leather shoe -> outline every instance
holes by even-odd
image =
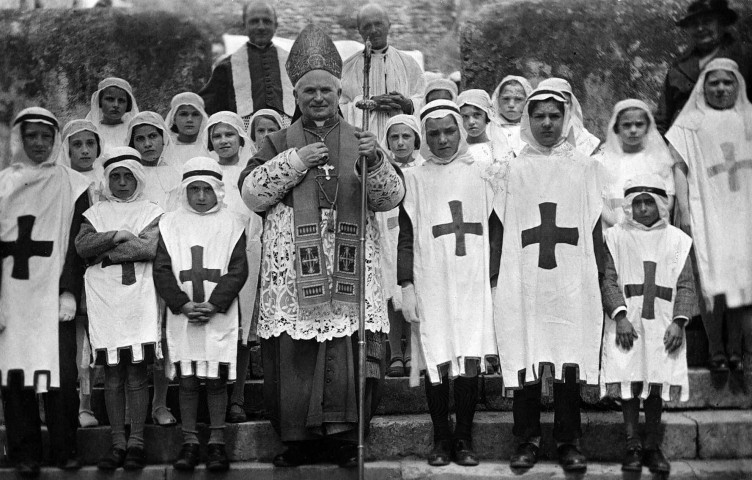
[[[39,477],[40,473],[40,466],[38,462],[32,461],[21,461],[16,464],[15,469],[19,477],[26,478],[35,478]]]
[[[660,448],[655,449],[645,450],[643,456],[643,462],[649,469],[651,473],[670,473],[670,464],[660,449]]]
[[[643,453],[641,447],[637,446],[638,447],[632,447],[627,449],[622,463],[622,470],[630,472],[642,472],[642,459]]]
[[[129,471],[140,470],[144,468],[146,463],[144,448],[140,447],[129,447],[126,452],[126,453],[123,465],[124,470]]]
[[[531,468],[536,464],[537,460],[538,447],[532,443],[527,442],[519,444],[511,458],[510,467],[514,469],[527,469]]]
[[[277,467],[295,467],[306,464],[312,464],[310,454],[301,447],[297,445],[290,445],[283,453],[276,455],[273,459],[273,465]]]
[[[206,467],[209,472],[225,472],[229,470],[229,460],[226,453],[224,444],[209,444],[207,447],[207,458]]]
[[[447,466],[451,461],[451,444],[450,440],[446,439],[444,440],[434,441],[434,446],[431,452],[429,453],[427,461],[430,466]]]
[[[176,470],[185,471],[193,471],[199,462],[199,444],[185,443],[182,447],[177,459],[173,464],[173,466]]]
[[[357,445],[346,444],[340,446],[337,451],[335,460],[339,467],[344,468],[354,468],[358,466],[358,452]]]
[[[58,468],[64,471],[72,471],[81,470],[82,466],[80,459],[76,457],[72,457],[58,462],[57,465]]]
[[[734,354],[729,357],[728,362],[729,370],[739,372],[743,371],[743,361],[741,355]]]
[[[584,472],[587,468],[587,461],[585,456],[580,451],[577,446],[570,444],[562,444],[557,449],[559,463],[565,472]]]
[[[123,466],[124,461],[126,454],[125,449],[117,448],[113,447],[108,454],[107,454],[99,461],[97,466],[99,470],[108,471],[112,471],[118,468]]]
[[[725,372],[729,371],[728,361],[724,355],[717,355],[712,358],[709,363],[709,367],[711,371],[716,373]]]
[[[453,447],[453,455],[455,463],[462,466],[477,466],[479,462],[478,458],[472,448],[472,443],[470,440],[460,439],[455,439]]]
[[[226,416],[226,423],[242,423],[247,421],[247,416],[244,410],[242,405],[237,404],[233,403],[230,407]]]

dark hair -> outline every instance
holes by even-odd
[[[211,138],[213,132],[217,125],[223,123],[230,126],[234,129],[236,129],[232,126],[224,122],[220,122],[213,125],[209,128],[207,138],[208,147],[208,151],[212,152],[214,149],[213,144]],[[239,134],[241,133],[236,131],[239,137],[239,142],[241,149],[245,144],[245,139]]]
[[[257,120],[264,118],[265,119],[272,120],[276,125],[277,123],[278,128],[282,129],[282,125],[280,125],[278,121],[273,116],[269,115],[260,115],[255,117],[251,123],[249,130],[250,130],[250,136],[251,140],[256,141],[255,135],[255,131]]]
[[[53,136],[55,135],[56,131],[56,129],[52,126],[48,124],[40,122],[35,122],[23,121],[20,126],[20,130],[22,138],[26,133],[26,130],[29,124],[35,124],[44,126],[48,128],[52,131]]]
[[[101,145],[100,136],[96,133],[89,130],[81,130],[84,131],[88,131],[92,133],[94,133],[97,146],[97,153],[96,157],[100,156],[102,152]],[[70,138],[69,136],[67,140],[68,146],[68,153],[70,157]],[[82,132],[78,132],[76,133],[80,133]]]
[[[131,131],[131,137],[129,140],[129,145],[131,148],[135,148],[134,140],[133,136],[134,137],[136,129],[142,126],[150,126],[156,129],[159,133],[163,140],[164,140],[164,133],[162,129],[158,127],[149,123],[139,123],[141,124],[134,125]]]
[[[414,146],[415,150],[420,149],[420,144],[421,144],[420,140],[420,136],[413,131],[414,137]],[[386,134],[387,142],[387,146],[388,148],[388,144],[389,130],[396,125],[402,125],[400,124],[395,124],[390,127]],[[410,130],[412,131],[412,127]]]
[[[538,106],[540,104],[549,103],[553,103],[562,115],[566,114],[565,113],[565,107],[564,103],[552,98],[548,98],[540,100],[531,100],[528,105],[528,115],[532,114]]]
[[[621,110],[617,115],[613,127],[613,132],[618,135],[619,131],[619,124],[623,113],[636,110],[641,112],[644,117],[648,127],[650,127],[650,117],[646,111],[638,107],[632,107]]]
[[[133,102],[131,96],[127,91],[120,87],[114,85],[110,85],[99,91],[98,98],[98,105],[101,109],[102,105],[102,95],[104,91],[108,88],[115,88],[123,91],[126,95],[127,100],[126,113],[131,111]]]

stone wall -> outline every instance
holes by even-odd
[[[673,22],[686,11],[689,0],[559,0],[497,0],[481,9],[460,28],[463,81],[465,88],[481,88],[491,92],[502,78],[509,74],[522,75],[531,80],[534,86],[543,78],[557,76],[569,79],[576,95],[582,104],[587,128],[603,139],[612,108],[617,101],[631,97],[643,99],[652,106],[656,104],[668,67],[677,54],[688,46],[688,38]],[[740,13],[740,20],[735,29],[747,42],[752,41],[752,2],[730,0],[731,6]]]
[[[0,10],[0,168],[7,162],[9,125],[16,113],[27,106],[36,105],[44,106],[56,114],[63,123],[74,118],[83,118],[89,110],[90,98],[100,80],[109,76],[119,76],[131,81],[140,110],[153,110],[165,114],[172,96],[182,91],[196,91],[209,79],[211,64],[210,42],[207,36],[186,19],[167,13],[140,13],[115,9],[51,10],[27,12]]]

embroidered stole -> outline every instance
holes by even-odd
[[[360,181],[355,172],[355,163],[358,158],[358,144],[354,140],[355,128],[344,122],[340,122],[339,155],[336,159],[339,187],[335,204],[336,214],[334,251],[331,280],[331,286],[323,247],[319,198],[319,188],[316,177],[323,174],[318,168],[309,169],[302,182],[293,189],[294,226],[294,236],[296,259],[296,283],[300,314],[322,313],[330,307],[347,308],[356,312],[360,301],[360,233]],[[287,142],[289,148],[303,148],[306,144],[302,121],[297,121],[287,131]]]

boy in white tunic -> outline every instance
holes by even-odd
[[[497,354],[492,313],[489,256],[489,220],[492,210],[493,192],[482,175],[487,165],[468,153],[466,137],[458,107],[452,101],[438,100],[425,105],[420,114],[423,137],[426,141],[420,150],[427,162],[405,172],[406,194],[400,212],[400,234],[398,250],[398,280],[402,287],[403,314],[407,320],[421,326],[414,336],[421,365],[426,371],[425,385],[428,404],[434,428],[434,446],[427,463],[436,466],[447,465],[451,459],[463,466],[476,466],[479,461],[472,448],[471,432],[478,392],[478,373],[484,359]],[[449,432],[449,378],[453,378],[457,419],[454,435]]]
[[[91,98],[91,109],[85,118],[94,124],[105,141],[106,148],[127,145],[127,137],[128,125],[130,121],[139,111],[131,86],[125,79],[110,77],[101,81]]]
[[[210,434],[207,452],[207,470],[214,472],[227,471],[229,464],[225,450],[224,428],[227,401],[226,382],[235,380],[238,330],[238,295],[248,276],[248,269],[245,250],[245,225],[235,213],[225,208],[222,172],[215,160],[207,157],[196,157],[185,163],[180,191],[181,206],[175,211],[165,214],[160,223],[160,235],[154,274],[158,292],[167,304],[167,341],[172,363],[168,366],[171,378],[178,372],[180,376],[180,405],[184,443],[174,467],[179,470],[193,471],[199,459],[196,421],[200,378],[205,379],[210,419]]]
[[[670,400],[670,388],[677,385],[681,390],[680,399],[686,402],[689,398],[684,328],[690,317],[695,299],[692,271],[688,256],[692,241],[687,235],[669,224],[669,201],[664,179],[656,174],[646,174],[628,180],[624,188],[624,220],[606,231],[606,270],[601,286],[604,309],[613,321],[606,321],[603,338],[600,382],[602,395],[621,398],[626,432],[626,454],[621,468],[626,471],[641,471],[643,461],[653,473],[669,473],[670,466],[660,449],[660,435],[662,400]],[[646,439],[644,452],[637,432],[640,398],[644,401],[646,424]]]
[[[142,469],[145,463],[144,442],[144,427],[148,406],[147,366],[158,353],[159,323],[156,293],[151,276],[157,241],[158,222],[163,210],[143,197],[144,173],[138,152],[128,147],[113,147],[105,154],[104,169],[105,182],[103,192],[105,200],[96,204],[84,213],[85,221],[76,240],[76,250],[89,264],[85,277],[90,340],[96,363],[105,366],[105,401],[112,432],[112,449],[97,465],[102,470],[114,470],[121,466],[128,470]],[[130,436],[126,442],[125,421],[126,394],[130,415]]]

